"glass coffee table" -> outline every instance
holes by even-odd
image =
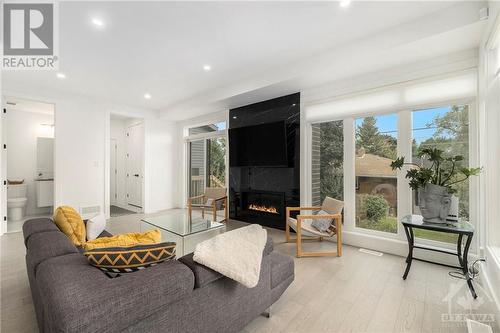
[[[188,214],[168,214],[155,217],[148,217],[141,220],[141,232],[156,229],[161,230],[162,242],[172,241],[177,243],[176,250],[177,258],[193,252],[197,244],[203,241],[211,238],[226,231],[226,225],[222,223],[212,221],[208,219],[197,217],[190,218]]]

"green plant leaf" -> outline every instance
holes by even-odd
[[[403,168],[405,158],[404,157],[400,157],[395,160],[391,162],[391,166],[392,170],[398,169],[401,170],[402,166]]]

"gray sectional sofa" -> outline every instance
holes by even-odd
[[[274,252],[270,238],[264,251],[260,280],[256,287],[249,289],[238,283],[194,262],[190,255],[133,273],[125,274],[117,278],[110,278],[98,269],[89,265],[86,259],[50,219],[34,219],[26,222],[23,227],[24,239],[27,250],[26,257],[27,271],[40,332],[238,332],[248,323],[265,311],[280,297],[294,279],[294,264],[291,258]]]

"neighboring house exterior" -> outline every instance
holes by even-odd
[[[356,194],[373,194],[383,196],[389,204],[390,208],[389,214],[395,216],[397,213],[397,175],[396,171],[392,169],[390,165],[392,161],[391,159],[379,156],[373,154],[365,153],[363,149],[360,149],[356,157],[355,164],[356,190]]]

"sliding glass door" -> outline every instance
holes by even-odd
[[[206,158],[207,154],[206,139],[199,139],[201,140],[190,141],[189,144],[189,197],[197,196],[203,194],[205,189],[206,183]]]
[[[216,138],[211,138],[206,140],[207,150],[206,158],[207,174],[206,184],[210,187],[218,187],[222,188],[227,186],[225,181],[226,177],[226,138],[222,137],[218,137]]]
[[[187,129],[187,135],[186,139],[188,151],[188,196],[191,197],[204,194],[206,187],[213,187],[226,188],[226,157],[227,153],[226,149],[227,145],[226,122],[220,122]]]

